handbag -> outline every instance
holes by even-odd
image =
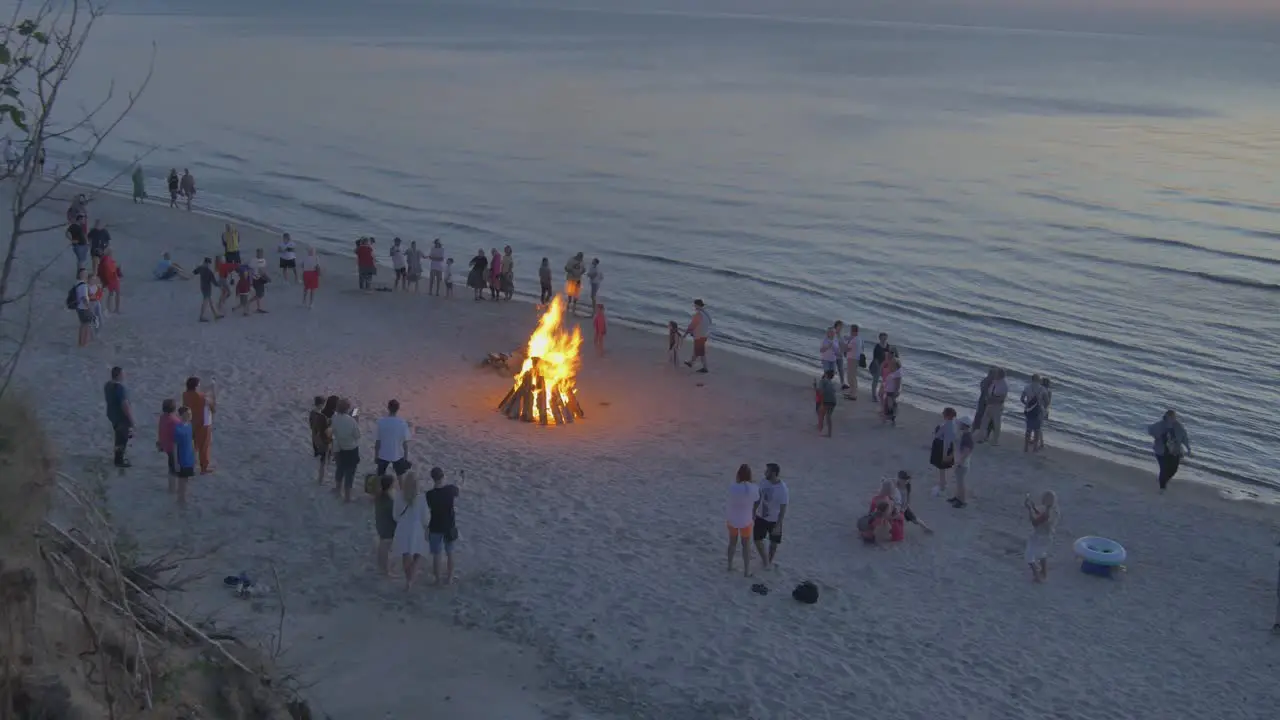
[[[860,368],[867,368],[867,358],[865,353],[859,353],[858,364]]]

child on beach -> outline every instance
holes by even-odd
[[[88,297],[90,310],[94,317],[93,326],[95,334],[100,328],[105,316],[103,305],[103,300],[104,292],[98,275],[90,275],[88,279]]]
[[[361,238],[356,241],[355,253],[357,261],[359,289],[366,291],[371,290],[373,279],[376,273],[376,265],[371,241],[366,238]]]
[[[401,238],[395,236],[390,252],[390,256],[394,273],[393,290],[408,289],[407,276],[407,267],[406,260]]]
[[[1052,547],[1056,527],[1059,521],[1059,509],[1056,503],[1056,494],[1052,491],[1045,491],[1041,498],[1042,507],[1037,507],[1028,494],[1024,502],[1033,530],[1027,541],[1025,559],[1031,569],[1033,582],[1041,583],[1047,580],[1047,558]]]
[[[168,468],[168,492],[173,494],[176,490],[176,480],[179,471],[175,451],[175,443],[174,430],[181,422],[177,414],[177,405],[173,399],[165,399],[162,403],[162,413],[159,419],[157,433],[157,450],[166,455]]]
[[[394,513],[395,502],[392,493],[394,478],[390,475],[383,475],[378,478],[379,492],[374,501],[374,515],[375,525],[378,541],[376,553],[377,568],[380,574],[390,577],[391,573],[389,559],[392,542],[394,538],[397,524]]]
[[[247,317],[249,308],[249,294],[252,288],[252,271],[248,265],[242,264],[236,270],[232,279],[235,285],[238,303],[236,309],[240,310]]]
[[[251,282],[253,293],[253,297],[252,301],[256,308],[254,312],[262,314],[269,312],[263,308],[266,286],[271,281],[264,268],[256,268],[253,272]],[[248,305],[246,304],[245,311],[245,315],[248,316]]]
[[[668,328],[668,355],[673,367],[678,367],[679,361],[679,347],[682,336],[677,321],[669,321]]]
[[[232,279],[235,269],[235,265],[227,261],[225,255],[219,255],[214,258],[215,266],[218,278],[219,294],[219,298],[217,304],[217,313],[222,314],[226,301],[232,294]]]
[[[302,260],[303,306],[309,309],[313,306],[315,292],[318,288],[321,270],[316,251],[314,247],[309,247],[307,253]]]
[[[453,293],[453,281],[452,279],[454,258],[447,258],[444,270],[443,280],[445,288],[445,297],[451,298]]]
[[[837,403],[838,387],[835,378],[836,370],[832,368],[826,370],[821,378],[814,382],[816,411],[818,418],[818,433],[822,433],[825,425],[827,437],[832,437],[833,425],[833,414]]]
[[[594,343],[598,357],[603,357],[605,353],[605,338],[607,331],[607,322],[605,314],[605,307],[603,303],[597,303],[595,306],[595,311],[593,319],[594,335]]]
[[[173,428],[174,452],[178,468],[177,475],[177,501],[180,506],[185,506],[188,480],[195,475],[196,454],[195,450],[193,428],[191,424],[191,411],[188,407],[184,406],[178,409],[179,423]]]
[[[115,259],[112,249],[109,247],[104,249],[102,257],[99,264],[98,273],[106,292],[106,310],[110,312],[119,313],[120,294],[122,271]]]

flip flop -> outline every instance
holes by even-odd
[[[763,596],[769,594],[769,588],[765,585],[761,583],[751,585],[751,591],[759,595]]]

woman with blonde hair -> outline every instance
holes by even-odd
[[[1056,494],[1052,491],[1045,491],[1041,497],[1041,507],[1037,507],[1028,494],[1024,502],[1033,530],[1027,542],[1025,559],[1032,571],[1033,582],[1040,583],[1047,579],[1047,559],[1052,547],[1055,531],[1060,517]]]
[[[391,552],[401,556],[405,580],[406,591],[411,588],[415,578],[418,565],[423,554],[427,553],[427,539],[426,532],[428,516],[426,503],[414,473],[409,472],[399,479],[398,490],[394,498],[393,507],[395,526]]]
[[[743,556],[744,576],[750,577],[750,544],[752,536],[754,510],[759,498],[759,489],[752,481],[752,473],[748,464],[742,464],[738,470],[734,482],[729,488],[726,509],[726,524],[728,529],[727,570],[732,572],[737,548],[741,546]]]

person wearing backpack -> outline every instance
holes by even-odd
[[[75,285],[69,291],[65,302],[66,308],[75,310],[79,319],[78,346],[83,347],[88,345],[92,336],[92,329],[94,318],[90,305],[88,285],[86,281],[87,269],[81,268],[77,270]]]
[[[1175,411],[1169,408],[1160,421],[1152,424],[1148,427],[1148,432],[1153,438],[1153,450],[1159,466],[1158,480],[1160,492],[1164,492],[1169,482],[1177,472],[1183,457],[1191,457],[1191,447],[1188,436]]]

